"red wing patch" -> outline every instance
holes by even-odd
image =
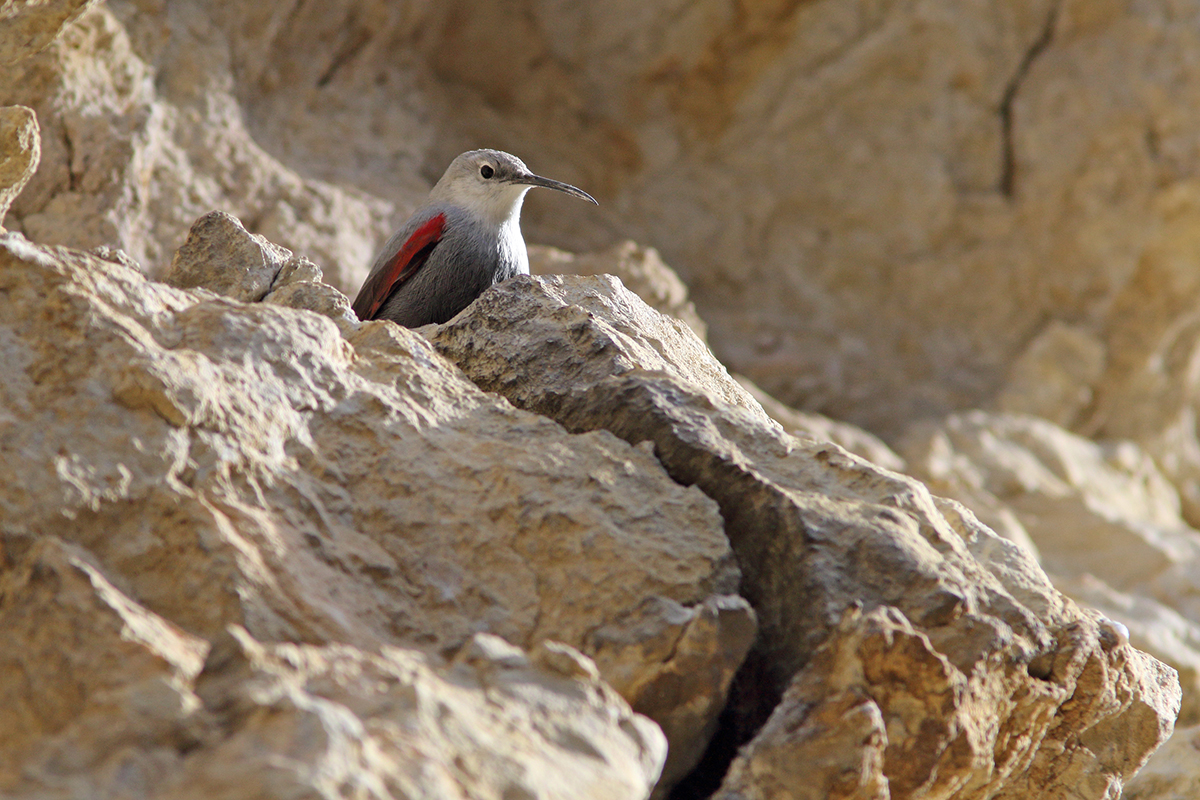
[[[404,243],[392,259],[365,280],[352,306],[359,319],[363,321],[373,319],[378,310],[397,288],[414,275],[426,261],[432,248],[441,238],[446,222],[445,214],[437,214],[419,227]]]

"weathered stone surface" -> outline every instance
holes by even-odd
[[[634,709],[658,722],[672,744],[659,787],[660,797],[698,763],[715,730],[732,680],[755,639],[757,628],[753,612],[743,598],[734,595],[712,598],[691,609],[664,598],[653,598],[616,624],[599,629],[589,636],[588,647],[611,685],[625,697],[634,699]]]
[[[837,421],[819,414],[801,412],[782,403],[768,394],[744,376],[734,374],[733,378],[758,401],[769,416],[781,425],[785,431],[799,438],[822,442],[832,442],[855,454],[877,465],[897,471],[904,471],[906,467],[904,460],[879,438],[852,424]]]
[[[173,750],[190,740],[189,719],[197,717],[201,705],[190,690],[208,649],[207,642],[187,633],[133,601],[117,587],[85,549],[51,536],[25,542],[5,535],[0,554],[0,628],[8,645],[0,653],[0,723],[4,745],[0,750],[0,790],[7,798],[41,790],[61,789],[71,775],[85,774],[110,758],[109,766],[124,765],[134,783],[163,760],[174,761],[179,755]],[[138,748],[138,742],[155,743],[153,748]]]
[[[11,0],[0,7],[0,65],[12,64],[42,50],[61,33],[62,29],[69,24],[95,2],[94,0]]]
[[[554,417],[554,403],[574,389],[610,375],[619,375],[635,369],[659,369],[681,377],[766,423],[771,421],[756,400],[730,377],[726,369],[686,325],[649,307],[614,276],[604,274],[583,276],[519,276],[489,289],[473,304],[472,309],[446,324],[425,328],[438,350],[455,362],[484,390],[502,393],[516,405]],[[525,336],[538,343],[535,348],[524,345]],[[515,337],[522,345],[502,344]]]
[[[859,750],[826,765],[835,772],[817,777],[813,759],[769,758],[772,767],[752,781],[763,797],[788,797],[785,785],[829,786],[852,764],[878,767],[845,795],[870,797],[892,781],[899,796],[941,796],[961,789],[965,796],[1061,796],[1085,784],[1083,796],[1108,797],[1170,733],[1180,704],[1175,671],[1124,644],[1116,626],[1086,614],[1056,591],[1028,552],[998,537],[961,505],[934,497],[918,481],[874,466],[830,444],[804,443],[785,434],[759,411],[719,401],[710,386],[723,378],[711,373],[690,384],[687,373],[661,357],[653,326],[590,345],[605,324],[582,307],[615,307],[626,295],[612,282],[570,309],[564,282],[542,278],[511,281],[489,290],[476,304],[432,334],[434,342],[482,386],[502,392],[516,404],[549,414],[573,431],[606,429],[631,442],[652,441],[655,453],[676,480],[698,486],[718,502],[743,574],[743,592],[758,613],[767,697],[814,667],[813,653],[837,640],[840,621],[854,608],[894,607],[910,658],[878,657],[867,685],[895,702],[877,702],[878,721],[868,713],[848,737],[858,737]],[[818,756],[848,741],[835,731],[814,734]],[[567,339],[584,344],[567,369],[562,356]],[[839,683],[822,678],[809,691],[823,697]],[[900,635],[886,631],[873,639],[877,648]],[[772,750],[770,727],[761,734],[764,749]],[[497,366],[495,354],[521,354]],[[919,687],[911,699],[901,696],[909,684]],[[575,388],[563,388],[564,372]]]
[[[1068,429],[1080,424],[1095,398],[1094,388],[1103,374],[1107,354],[1104,345],[1087,331],[1053,320],[1012,363],[1005,386],[996,397],[993,404],[999,412],[1039,416]]]
[[[522,0],[481,8],[465,3],[248,4],[107,0],[63,28],[78,3],[6,3],[0,31],[0,61],[14,61],[58,37],[41,52],[0,68],[0,103],[34,108],[42,128],[42,164],[4,221],[33,239],[126,253],[148,274],[160,277],[196,217],[218,207],[240,215],[250,229],[320,262],[330,283],[353,294],[377,246],[459,150],[486,144],[514,150],[536,169],[588,188],[603,205],[584,209],[532,194],[523,217],[530,240],[595,250],[632,237],[658,249],[686,276],[711,324],[714,349],[788,403],[870,426],[893,443],[913,421],[971,407],[1039,414],[1087,436],[1136,442],[1178,491],[1182,519],[1200,526],[1200,448],[1196,437],[1198,256],[1200,84],[1196,0],[1141,4],[1064,1],[892,4],[837,0],[815,3],[586,4]],[[1125,590],[1059,575],[1071,595],[1089,598],[1113,617],[1125,604],[1154,622],[1127,619],[1134,643],[1190,641],[1172,619],[1197,619],[1192,563],[1182,559],[1152,582]],[[321,310],[345,336],[356,330],[337,295],[318,280],[281,277],[266,302]],[[967,503],[987,524],[1037,553],[1027,523],[1001,496],[979,490]],[[1075,503],[1092,522],[1104,492],[1070,486],[1078,501],[1036,501],[1067,514]],[[816,434],[864,455],[868,440],[818,419]],[[187,395],[143,388],[135,379],[124,391],[147,396],[169,418]],[[1152,542],[1158,521],[1125,515],[1131,541]],[[1113,473],[1136,483],[1137,469]]]
[[[268,303],[244,304],[206,291],[182,290],[149,281],[133,268],[75,251],[37,247],[12,232],[0,239],[0,345],[7,371],[0,385],[0,519],[7,553],[54,535],[78,547],[130,598],[190,635],[214,641],[233,623],[259,641],[374,648],[383,642],[442,649],[460,647],[479,631],[496,634],[526,649],[552,638],[596,653],[636,704],[645,704],[683,735],[680,752],[697,752],[751,634],[754,616],[743,601],[710,599],[736,590],[738,574],[713,501],[671,480],[651,453],[603,432],[578,436],[479,390],[417,334],[386,323],[337,325],[325,316]],[[683,627],[647,623],[647,601],[696,618]],[[284,287],[316,284],[314,272],[302,263],[283,276]],[[688,675],[674,696],[661,692],[671,675]]]
[[[1041,418],[971,412],[948,417],[941,425],[915,428],[899,446],[911,469],[934,489],[971,504],[975,493],[1002,499],[1005,506],[1015,512],[1035,543],[1048,570],[1062,575],[1094,574],[1120,590],[1151,581],[1177,564],[1200,564],[1200,536],[1181,519],[1178,494],[1150,458],[1133,443],[1098,444],[1073,435]]]
[[[191,228],[184,244],[176,253],[162,281],[178,288],[204,288],[219,294],[246,302],[262,300],[293,253],[268,241],[262,236],[248,233],[238,220],[225,212],[215,211],[200,218]]]
[[[316,311],[334,320],[345,333],[357,330],[358,322],[345,295],[323,282],[323,270],[311,261],[246,230],[239,220],[224,212],[212,212],[198,219],[189,232],[187,240],[174,257],[163,279],[166,284],[180,288],[201,288],[245,302],[262,301],[288,307]]]
[[[1185,324],[1196,293],[1186,266],[1194,261],[1199,156],[1188,134],[1200,117],[1200,76],[1186,55],[1198,46],[1195,0],[1173,0],[1161,6],[1043,0],[1029,4],[936,2],[918,7],[858,2],[767,3],[744,9],[706,0],[680,15],[671,3],[592,6],[523,0],[483,12],[458,2],[402,6],[365,1],[346,8],[115,1],[88,11],[43,53],[4,72],[0,102],[25,102],[44,118],[47,165],[15,209],[16,227],[38,240],[122,246],[157,276],[193,218],[213,207],[229,208],[257,231],[321,262],[334,286],[353,293],[376,247],[458,151],[484,142],[515,150],[539,170],[593,189],[603,206],[576,208],[532,195],[525,216],[531,239],[594,248],[632,237],[655,245],[684,274],[714,328],[714,346],[736,366],[784,401],[896,434],[914,418],[985,404],[1026,412],[1062,403],[1068,417],[1089,394],[1106,413],[1107,435],[1142,442],[1177,423],[1185,404],[1160,386],[1186,380],[1184,347],[1160,376],[1154,357]],[[1048,352],[1081,344],[1088,363],[1052,370],[1055,389],[1029,385]],[[1092,374],[1097,353],[1106,357],[1103,377]]]
[[[1134,643],[1180,671],[1184,694],[1181,722],[1188,725],[1200,718],[1200,628],[1193,623],[1200,611],[1200,534],[1183,522],[1179,495],[1146,454],[1132,442],[1094,443],[1035,417],[974,412],[947,417],[940,425],[915,428],[899,446],[911,470],[933,489],[975,508],[1003,508],[1032,545],[1061,591],[1127,625]]]
[[[1189,800],[1200,795],[1200,725],[1187,728],[1177,728],[1171,739],[1160,748],[1140,772],[1128,784],[1122,797],[1128,800]]]
[[[1071,576],[1053,575],[1055,586],[1080,604],[1098,611],[1125,628],[1130,643],[1170,665],[1178,672],[1183,695],[1178,722],[1180,726],[1194,725],[1200,718],[1200,624],[1185,617],[1165,603],[1142,591],[1118,591],[1095,575],[1085,574]]]
[[[738,755],[717,797],[721,800],[797,799],[826,800],[910,797],[1118,797],[1123,784],[1170,733],[1170,728],[1145,723],[1176,699],[1163,692],[1171,683],[1166,667],[1131,648],[1105,639],[1086,617],[1063,631],[1043,682],[1016,680],[1023,687],[1013,694],[1013,666],[971,675],[958,671],[898,610],[881,607],[865,614],[853,608],[792,683],[759,736]],[[1116,729],[1134,737],[1117,753],[1105,744]],[[1024,738],[1038,738],[1036,755]],[[817,765],[807,771],[794,768],[796,763]]]
[[[31,109],[21,106],[0,107],[0,233],[4,232],[3,222],[6,214],[13,201],[36,171],[40,158],[41,146],[37,116]]]
[[[626,288],[638,295],[651,308],[684,322],[703,342],[706,338],[707,326],[697,313],[694,304],[689,300],[687,287],[673,270],[665,264],[655,249],[642,247],[627,239],[604,251],[577,255],[556,248],[534,246],[529,251],[531,272],[536,275],[570,274],[575,275],[616,275]]]
[[[112,246],[125,250],[153,276],[161,276],[194,219],[218,207],[249,221],[254,231],[321,262],[333,284],[348,290],[364,277],[375,246],[391,228],[392,204],[351,187],[333,185],[312,175],[313,163],[284,165],[250,135],[237,97],[231,59],[236,48],[217,26],[216,10],[189,4],[117,2],[93,5],[41,52],[0,69],[0,103],[18,103],[36,110],[42,127],[42,166],[10,210],[8,226],[39,242],[79,247]],[[270,26],[252,25],[240,33],[261,36]]]
[[[387,646],[362,649],[347,645],[263,644],[236,625],[212,643],[184,632],[124,594],[82,548],[45,536],[25,548],[6,547],[0,585],[0,627],[11,645],[0,656],[0,717],[5,735],[0,754],[0,789],[6,797],[276,798],[357,794],[376,797],[456,798],[544,793],[558,797],[643,798],[654,784],[665,755],[665,740],[656,725],[637,715],[601,681],[589,660],[562,644],[544,643],[530,655],[485,633],[472,638],[449,662],[419,651]]]

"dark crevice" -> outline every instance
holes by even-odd
[[[317,79],[316,86],[323,89],[330,82],[339,70],[353,59],[367,43],[371,39],[371,35],[367,30],[360,30],[350,37],[338,48],[325,72]]]
[[[79,187],[79,178],[74,171],[74,147],[68,131],[65,125],[62,129],[62,138],[66,152],[66,165],[68,177],[68,191],[77,191]]]
[[[999,109],[1002,143],[1002,161],[999,188],[1004,197],[1012,198],[1014,190],[1016,165],[1013,137],[1013,107],[1015,99],[1034,62],[1051,44],[1060,9],[1060,2],[1054,2],[1051,6],[1046,20],[1038,37],[1031,45],[1024,55],[1004,92]]]
[[[761,647],[761,640],[752,650],[733,679],[725,707],[719,716],[718,727],[698,765],[687,775],[677,783],[668,796],[668,800],[706,800],[718,790],[739,749],[757,734],[781,699],[781,693],[772,679],[769,661]]]

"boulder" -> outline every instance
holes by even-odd
[[[802,442],[786,434],[757,405],[742,402],[728,373],[687,369],[701,343],[681,325],[669,328],[694,341],[691,348],[661,338],[667,322],[632,324],[651,313],[618,283],[544,277],[515,279],[494,287],[451,322],[426,329],[436,347],[482,386],[577,431],[607,430],[632,443],[649,441],[668,472],[681,484],[698,487],[717,501],[742,572],[742,591],[755,607],[762,632],[752,657],[757,707],[741,709],[745,717],[768,713],[772,718],[739,754],[722,790],[728,797],[785,798],[799,785],[814,796],[855,776],[841,797],[873,797],[891,785],[892,796],[1053,797],[1080,790],[1087,797],[1111,797],[1171,733],[1181,696],[1175,670],[1130,647],[1120,626],[1060,595],[1028,551],[999,537],[956,502],[935,497],[919,481],[876,466],[829,443]]]
[[[0,752],[0,787],[6,797],[106,796],[160,798],[226,798],[366,795],[438,799],[532,795],[613,799],[646,797],[665,756],[666,741],[654,723],[634,713],[599,677],[592,662],[570,647],[547,641],[528,654],[493,635],[478,633],[446,658],[404,647],[259,642],[238,624],[210,640],[187,633],[123,593],[84,548],[49,535],[21,549],[6,548],[6,568],[0,579],[0,629],[22,643],[0,652],[0,720],[6,735]]]
[[[31,109],[21,106],[0,107],[0,233],[4,232],[3,221],[9,207],[36,171],[40,158],[41,145],[37,117]]]
[[[385,644],[449,653],[485,632],[529,651],[552,639],[592,655],[631,704],[663,719],[674,751],[698,758],[724,704],[722,697],[754,636],[754,614],[736,592],[739,574],[716,505],[699,490],[675,483],[651,453],[603,431],[580,435],[481,391],[418,335],[385,322],[364,323],[269,302],[243,303],[200,286],[185,290],[153,282],[129,265],[77,251],[36,246],[12,232],[0,238],[0,345],[7,356],[0,391],[0,519],[5,552],[19,552],[53,536],[70,544],[133,601],[195,639],[214,642],[234,624],[256,641],[375,650]],[[192,271],[226,286],[220,253],[263,252],[241,226],[220,218],[216,227],[236,241],[213,238],[211,268]],[[286,258],[266,297],[308,284],[321,312],[331,292],[314,268]],[[212,217],[199,221],[196,238],[212,231]],[[53,669],[43,679],[70,681]]]

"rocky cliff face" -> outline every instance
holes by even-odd
[[[1192,797],[1200,700],[1200,450],[1194,426],[1195,165],[1189,137],[1199,5],[883,3],[845,1],[745,4],[239,4],[138,2],[11,3],[0,17],[0,251],[0,751],[0,793],[7,797],[176,796],[931,798]],[[529,237],[595,253],[533,248],[536,276],[497,286],[451,323],[415,332],[355,319],[341,291],[356,289],[375,245],[460,149],[481,144],[512,149],[541,171],[593,190],[603,205],[595,215],[530,199]],[[658,250],[690,280],[693,302]]]

